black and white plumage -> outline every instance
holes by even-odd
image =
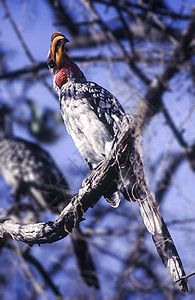
[[[59,95],[60,105],[62,116],[68,132],[72,137],[77,148],[88,164],[91,169],[96,167],[108,154],[112,148],[114,136],[116,135],[122,124],[127,118],[122,107],[116,98],[109,92],[107,90],[92,82],[87,82],[85,77],[76,64],[73,63],[65,51],[63,51],[63,46],[67,39],[60,39],[60,36],[54,34],[52,38],[54,39],[48,59],[48,65],[53,78],[53,85]],[[120,195],[118,190],[114,187],[113,193],[111,192],[105,195],[106,199],[113,207],[117,207],[120,202]],[[64,68],[58,68],[56,64],[62,64]],[[51,57],[55,55],[55,60]]]
[[[113,138],[117,133],[121,126],[124,118],[126,119],[125,113],[117,100],[113,101],[113,97],[109,92],[93,82],[79,83],[75,83],[72,87],[72,82],[68,82],[64,87],[63,85],[60,95],[60,102],[62,114],[67,130],[74,140],[76,146],[91,168],[95,168],[111,150],[113,142]]]
[[[53,86],[59,95],[59,99],[62,116],[68,132],[72,137],[76,146],[91,168],[95,168],[107,156],[116,140],[124,122],[129,122],[122,107],[114,96],[104,88],[92,82],[88,82],[80,69],[71,59],[65,51],[64,46],[68,40],[61,32],[57,32],[52,35],[51,42],[51,47],[48,56],[47,62],[53,81]],[[159,208],[144,179],[144,175],[141,156],[137,148],[135,152],[131,154],[133,158],[129,158],[122,167],[116,179],[109,184],[108,190],[104,194],[105,197],[112,206],[117,207],[120,202],[120,191],[126,199],[138,202],[145,226],[152,235],[157,250],[165,266],[167,267],[175,282],[178,281],[182,291],[188,291],[187,282],[182,264],[172,239],[160,213]],[[135,171],[135,164],[139,164],[139,179]]]
[[[23,139],[14,137],[12,132],[11,111],[7,106],[1,104],[0,109],[0,172],[8,184],[12,187],[11,194],[17,200],[24,196],[33,197],[42,209],[50,207],[53,210],[59,210],[59,206],[64,207],[69,203],[71,197],[67,182],[58,168],[53,159],[48,152],[44,150],[38,145],[27,141]],[[57,194],[56,190],[60,191]]]
[[[0,138],[0,172],[6,181],[12,188],[11,195],[18,201],[22,196],[30,196],[34,198],[42,208],[46,208],[51,207],[52,210],[59,209],[59,205],[66,206],[70,198],[70,193],[66,182],[61,173],[57,168],[56,164],[48,153],[35,144],[31,143],[19,138],[9,137],[5,136]],[[56,193],[54,186],[60,192]]]
[[[35,200],[39,207],[39,211],[49,210],[56,213],[60,213],[62,209],[68,205],[71,199],[72,195],[67,182],[53,159],[49,153],[36,144],[13,136],[10,124],[10,113],[5,105],[0,108],[0,173],[8,184],[12,187],[11,194],[18,202],[22,197],[27,196],[29,200],[31,199]],[[71,236],[74,250],[81,275],[87,284],[96,288],[99,288],[99,284],[94,264],[85,237],[80,228],[76,227],[74,232]]]

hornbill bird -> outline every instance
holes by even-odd
[[[114,144],[118,140],[124,124],[134,118],[133,116],[127,117],[123,108],[116,98],[108,91],[94,82],[87,81],[83,73],[80,69],[72,60],[65,50],[65,44],[70,41],[60,32],[55,32],[51,38],[51,45],[47,59],[47,64],[53,80],[53,86],[59,96],[60,109],[67,131],[71,136],[77,148],[88,164],[91,169],[95,169],[108,155]],[[173,241],[159,210],[157,202],[146,184],[139,147],[134,147],[131,152],[128,158],[118,172],[116,178],[112,180],[103,195],[114,208],[119,206],[121,194],[129,201],[137,201],[139,205],[140,211],[145,225],[147,229],[151,234],[158,252],[165,266],[167,267],[175,282],[179,282],[180,287],[183,292],[188,292],[186,276],[179,256]],[[134,171],[136,167],[139,167],[139,175]]]
[[[20,138],[14,137],[12,133],[10,110],[6,105],[0,105],[0,173],[7,183],[12,187],[11,192],[12,197],[18,202],[22,197],[27,196],[29,200],[34,199],[38,205],[39,210],[49,210],[55,213],[60,213],[63,208],[70,202],[72,195],[65,178],[48,152],[44,150],[38,145]],[[71,235],[71,239],[78,266],[83,279],[87,284],[96,288],[97,290],[99,287],[99,283],[95,268],[84,233],[82,233],[81,228],[77,226],[75,231]]]

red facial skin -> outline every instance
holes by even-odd
[[[69,72],[71,72],[78,77],[82,77],[82,74],[79,68],[76,64],[72,62],[72,63],[69,64],[64,66],[64,67],[59,70],[56,76],[55,81],[57,85],[61,88],[66,82],[67,84],[68,79],[70,75],[69,76]]]
[[[61,88],[68,80],[68,75],[69,77],[68,72],[69,71],[65,68],[63,68],[59,70],[56,76],[55,81],[57,85]]]

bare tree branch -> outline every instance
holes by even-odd
[[[88,9],[97,22],[98,23],[99,23],[102,28],[103,31],[106,36],[116,47],[124,57],[125,62],[128,64],[133,71],[144,83],[148,85],[150,84],[150,80],[135,63],[134,59],[131,59],[131,58],[128,53],[123,46],[119,43],[117,39],[107,25],[102,20],[100,16],[96,10],[94,8],[89,0],[82,0],[83,3]]]
[[[8,18],[22,46],[26,54],[33,66],[36,64],[34,63],[36,63],[34,58],[26,44],[24,39],[16,24],[9,11],[5,0],[1,0],[2,5],[6,15]],[[44,78],[40,78],[40,79],[45,87],[53,94],[54,94],[54,92],[53,90]]]
[[[30,253],[29,249],[26,250],[26,251],[22,253],[24,259],[34,266],[40,273],[44,279],[46,283],[51,289],[58,298],[60,300],[60,299],[63,300],[62,294],[60,293],[59,289],[54,283],[51,278],[49,273],[45,270],[41,263]]]
[[[193,46],[192,42],[194,38],[195,16],[195,12],[192,16],[191,21],[188,28],[182,37],[180,43],[178,43],[173,52],[170,58],[169,64],[161,74],[154,78],[151,84],[149,85],[148,90],[144,98],[145,104],[141,105],[136,113],[136,118],[140,120],[139,123],[141,130],[151,118],[158,112],[163,109],[162,96],[164,92],[168,89],[168,85],[170,81],[177,72],[179,72],[181,65],[190,59],[193,52]]]
[[[20,76],[31,73],[35,73],[36,77],[41,76],[45,76],[49,74],[47,65],[45,61],[41,62],[34,65],[26,66],[22,68],[12,71],[6,73],[2,73],[0,76],[0,80],[11,79],[17,78]],[[99,55],[97,56],[89,56],[85,57],[79,56],[72,56],[72,60],[76,62],[82,63],[113,62],[124,62],[124,56],[120,55],[106,56]],[[162,61],[157,58],[146,57],[143,52],[143,55],[141,52],[137,53],[136,58],[138,62],[146,63],[154,65],[161,65]],[[166,66],[169,62],[169,59],[164,59],[163,62]],[[44,70],[47,72],[37,74],[37,72],[42,71],[40,70]],[[129,54],[132,58],[133,60],[133,55]]]
[[[68,235],[76,224],[82,221],[82,217],[88,208],[94,206],[101,196],[106,188],[108,183],[115,174],[115,168],[117,164],[116,156],[124,155],[124,147],[132,144],[134,138],[132,132],[134,132],[134,128],[130,128],[127,126],[120,138],[108,157],[97,170],[94,171],[83,183],[82,187],[79,191],[79,193],[74,196],[71,201],[64,209],[59,216],[54,222],[40,223],[25,225],[17,224],[13,221],[6,221],[0,225],[0,235],[2,238],[5,232],[11,235],[13,239],[32,245],[33,244],[38,244],[51,243],[61,239]]]
[[[186,14],[182,14],[174,12],[170,10],[164,10],[160,8],[156,7],[156,14],[167,17],[167,16],[174,19],[185,20],[190,20],[190,15]],[[119,5],[121,10],[125,10],[126,12],[126,6],[131,8],[135,8],[145,13],[149,12],[151,9],[152,8],[148,7],[132,2],[128,1],[126,1],[124,6],[122,2],[117,5]],[[98,3],[102,4],[106,6],[110,6],[115,7],[115,3],[114,1],[110,2],[103,0],[93,0],[94,3]]]
[[[6,1],[5,0],[1,0],[2,5],[5,12],[6,17],[8,18],[12,26],[12,27],[16,34],[25,52],[27,56],[33,65],[35,62],[35,61],[25,42],[25,41],[22,36],[21,33],[18,28],[10,13],[6,4]]]

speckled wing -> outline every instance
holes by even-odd
[[[124,120],[127,120],[127,117],[123,108],[118,101],[110,92],[98,85],[92,82],[87,82],[87,85],[88,89],[86,93],[87,94],[86,96],[91,106],[98,117],[105,125],[109,131],[112,137],[114,137],[118,132],[119,131]]]
[[[60,204],[64,207],[69,199],[65,195],[67,184],[50,155],[36,144],[28,142],[18,138],[1,137],[0,140],[0,171],[5,179],[12,187],[13,197],[21,197],[21,195],[30,194],[38,201],[40,205],[44,207],[51,206],[54,208]],[[60,189],[57,198],[56,196],[56,189]]]
[[[121,129],[122,123],[127,120],[127,117],[123,108],[116,98],[108,91],[100,86],[92,82],[87,82],[88,91],[87,92],[87,98],[96,115],[97,115],[100,120],[107,128],[110,134],[113,138],[116,137],[117,133],[119,133]],[[110,205],[117,208],[120,202],[120,193],[121,192],[117,191],[110,195],[108,196],[104,195],[107,201]]]

